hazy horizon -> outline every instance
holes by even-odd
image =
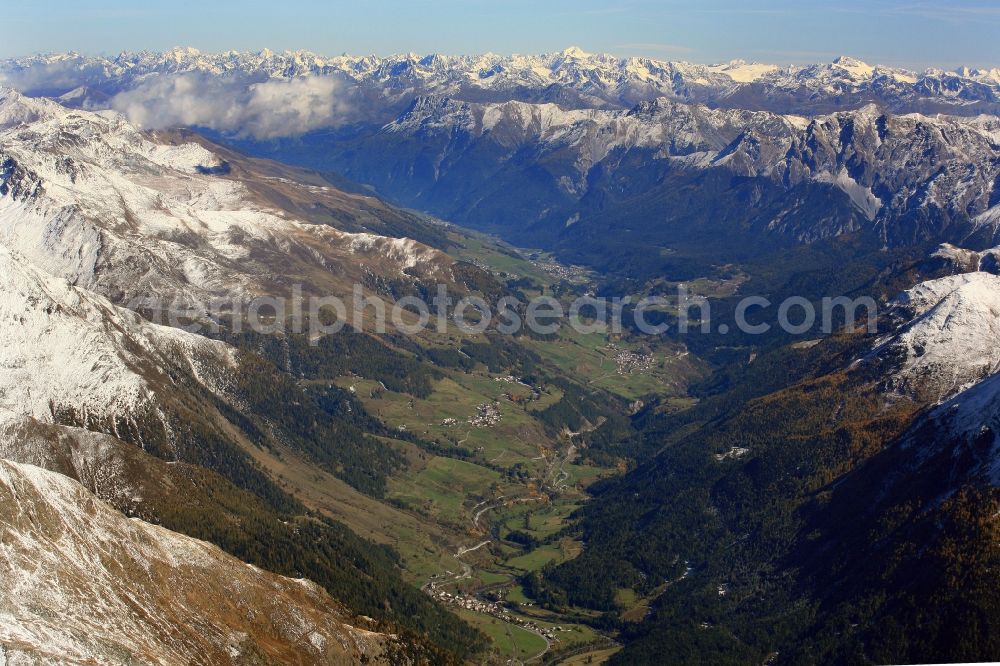
[[[306,50],[322,54],[385,55],[406,53],[497,54],[532,54],[554,52],[574,45],[588,52],[716,64],[736,59],[782,64],[827,62],[843,54],[875,64],[912,69],[968,67],[986,69],[1000,66],[994,45],[1000,26],[1000,5],[976,0],[941,6],[892,0],[870,3],[848,0],[835,4],[774,0],[748,6],[735,0],[698,3],[631,0],[615,3],[559,0],[539,8],[521,0],[500,3],[443,1],[407,3],[391,0],[368,3],[318,3],[306,1],[277,6],[256,0],[240,3],[150,2],[139,8],[123,9],[108,0],[97,0],[84,7],[61,0],[20,8],[18,15],[4,17],[8,32],[0,43],[0,58],[56,52],[115,55],[123,51],[167,51],[178,46],[193,47],[205,52]]]
[[[774,65],[780,67],[790,67],[829,63],[843,57],[862,61],[871,66],[883,66],[922,72],[928,69],[956,70],[965,67],[975,70],[986,71],[1000,68],[996,65],[980,65],[965,63],[949,67],[933,63],[920,67],[910,67],[864,58],[852,53],[831,54],[825,58],[807,59],[774,59],[738,57],[727,60],[705,60],[681,57],[660,57],[653,55],[622,54],[585,48],[575,44],[533,52],[497,52],[493,51],[465,52],[432,51],[428,52],[396,51],[379,53],[359,52],[344,52],[333,53],[301,48],[276,49],[265,45],[258,48],[236,49],[203,49],[187,44],[178,44],[164,49],[142,49],[136,50],[124,49],[116,52],[100,51],[57,50],[4,56],[9,59],[15,59],[39,56],[75,54],[84,57],[102,57],[111,59],[123,55],[132,55],[144,52],[161,54],[192,49],[202,55],[213,55],[234,52],[245,54],[258,54],[267,51],[277,54],[309,53],[316,56],[329,58],[341,56],[390,58],[410,55],[419,58],[437,55],[464,57],[492,55],[503,57],[551,55],[577,49],[588,55],[612,56],[617,58],[640,57],[656,61],[681,62],[698,65],[717,66],[741,61],[751,64]]]

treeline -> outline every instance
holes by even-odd
[[[54,416],[54,421],[59,424],[86,428],[93,431],[110,434],[162,460],[184,462],[212,470],[233,484],[252,493],[273,510],[281,512],[297,512],[304,509],[300,503],[281,489],[260,467],[240,445],[222,432],[210,414],[205,414],[204,405],[213,403],[207,393],[194,388],[203,404],[192,403],[190,395],[163,396],[158,410],[146,409],[136,413],[100,419],[84,418],[77,411],[67,408],[60,409]]]
[[[346,327],[338,333],[323,336],[312,343],[305,334],[269,335],[247,330],[237,333],[222,333],[222,339],[239,348],[253,351],[293,377],[308,379],[328,379],[352,374],[382,382],[388,390],[407,393],[423,399],[430,395],[433,381],[441,376],[434,368],[385,344],[374,337]]]
[[[267,427],[276,428],[280,441],[363,492],[380,498],[385,494],[387,478],[406,464],[401,453],[370,435],[387,433],[383,424],[368,414],[362,405],[347,392],[329,383],[302,387],[287,373],[276,372],[272,365],[252,354],[243,354],[233,380],[234,391],[245,407],[244,418],[257,425],[251,431],[262,434]],[[267,445],[266,437],[257,444]]]

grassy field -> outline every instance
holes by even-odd
[[[655,359],[651,368],[620,373],[615,358],[616,350],[609,347],[612,343],[620,350],[646,353],[645,349],[634,343],[612,340],[606,333],[580,333],[565,325],[558,338],[551,340],[531,340],[527,344],[538,353],[551,361],[563,371],[595,388],[600,388],[629,399],[634,399],[653,393],[660,395],[684,395],[689,381],[700,374],[700,370],[688,355],[678,348],[650,340],[653,344],[649,349]]]
[[[570,657],[558,662],[559,666],[594,666],[606,663],[611,657],[622,649],[621,647],[612,647],[584,653]]]
[[[456,526],[470,525],[471,517],[463,505],[468,497],[487,494],[492,484],[501,482],[501,475],[496,471],[457,459],[436,456],[429,459],[424,467],[418,471],[410,470],[391,479],[389,497],[401,501],[416,510],[437,520]]]
[[[630,608],[636,605],[638,598],[636,592],[631,589],[620,589],[616,592],[615,597],[616,603],[625,608]]]
[[[510,580],[510,576],[505,574],[482,570],[476,573],[481,585],[493,585],[499,583],[504,583]]]
[[[505,658],[514,657],[523,661],[531,658],[543,652],[546,648],[546,640],[535,633],[495,618],[464,610],[458,610],[459,616],[471,625],[479,629],[491,639],[498,655]]]
[[[446,377],[434,383],[432,394],[424,400],[382,389],[378,382],[352,377],[342,377],[335,380],[340,387],[351,388],[369,411],[394,428],[402,428],[423,438],[459,446],[479,453],[485,461],[509,467],[519,462],[531,466],[539,464],[534,460],[539,454],[539,447],[551,444],[542,427],[525,408],[509,401],[503,394],[511,390],[509,384],[497,380],[484,370],[468,373],[453,371]],[[468,421],[475,416],[481,404],[499,402],[500,420],[496,425],[486,427],[473,425]]]
[[[510,588],[508,590],[506,598],[510,601],[522,605],[528,605],[533,601],[525,595],[522,586],[517,583]]]
[[[506,561],[505,565],[525,572],[538,570],[548,563],[563,560],[562,553],[558,547],[554,545],[544,545],[518,557],[513,558]]]
[[[492,639],[500,657],[516,657],[522,660],[527,660],[545,650],[545,641],[540,635],[514,624],[507,623],[495,618],[460,610],[458,615],[480,629]],[[531,622],[541,629],[550,630],[554,637],[552,649],[565,649],[593,642],[600,637],[595,631],[584,625],[564,623],[542,620],[535,616],[515,613],[515,617]]]
[[[549,622],[533,620],[539,627],[552,630],[557,642],[553,645],[563,648],[576,645],[589,643],[599,637],[591,628],[584,625],[559,623],[560,622]]]
[[[494,239],[484,236],[471,235],[461,237],[460,241],[463,247],[451,251],[452,255],[462,260],[482,265],[488,266],[495,271],[505,273],[512,276],[531,279],[543,285],[549,284],[551,280],[550,276],[537,265],[525,257],[523,252],[502,245]]]
[[[608,474],[608,470],[587,465],[571,464],[567,464],[562,468],[570,475],[567,484],[572,485],[579,483],[586,486],[600,477]]]
[[[581,506],[580,502],[571,497],[544,504],[527,504],[511,508],[504,512],[501,532],[502,536],[513,531],[526,532],[540,541],[556,533],[566,525],[570,515]],[[594,470],[594,478],[600,470],[582,467],[581,469]]]
[[[526,572],[538,570],[550,563],[560,563],[572,558],[579,554],[581,547],[579,543],[570,539],[562,539],[558,544],[546,544],[538,547],[523,555],[509,559],[504,562],[505,566]]]

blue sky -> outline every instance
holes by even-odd
[[[920,68],[927,66],[1000,66],[1000,2],[968,0],[930,2],[833,0],[829,2],[794,1],[742,2],[738,0],[625,0],[602,2],[595,0],[488,0],[357,0],[353,2],[226,0],[149,0],[141,2],[44,0],[22,4],[0,17],[0,57],[55,51],[115,54],[122,50],[162,50],[181,45],[214,50],[306,49],[326,54],[455,53],[541,53],[576,45],[587,51],[708,62],[739,58],[784,63],[824,62],[842,53],[875,63]]]

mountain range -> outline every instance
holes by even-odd
[[[0,66],[6,84],[36,95],[65,96],[66,101],[99,100],[140,85],[148,75],[203,73],[226,76],[241,75],[258,81],[312,75],[337,77],[379,97],[384,112],[408,97],[430,94],[483,102],[519,101],[534,102],[549,101],[572,107],[630,107],[641,101],[659,97],[720,107],[805,114],[826,113],[875,102],[894,112],[955,113],[963,116],[997,112],[1000,70],[964,67],[952,72],[934,68],[918,72],[866,63],[846,55],[824,64],[782,66],[738,60],[712,65],[587,53],[576,47],[540,55],[483,55],[465,56],[403,54],[390,56],[324,56],[304,51],[276,53],[266,49],[259,52],[202,53],[190,47],[163,52],[123,53],[114,57],[90,57],[72,53],[42,55],[5,60]]]
[[[576,245],[587,234],[614,234],[618,225],[634,228],[649,220],[648,234],[670,237],[669,224],[683,228],[692,211],[671,198],[680,183],[705,183],[706,198],[693,208],[712,211],[719,219],[740,216],[742,225],[727,219],[712,230],[719,233],[748,226],[808,242],[861,230],[873,232],[886,244],[909,244],[921,239],[962,240],[984,230],[991,242],[996,212],[999,126],[995,117],[894,115],[869,104],[856,110],[809,117],[754,111],[716,109],[659,98],[627,110],[566,110],[557,105],[514,102],[483,104],[422,96],[393,122],[355,139],[317,137],[305,151],[302,144],[262,148],[266,153],[314,165],[327,165],[411,205],[418,205],[469,226],[504,231],[529,244],[540,239]],[[813,200],[828,210],[806,217],[796,213]]]

